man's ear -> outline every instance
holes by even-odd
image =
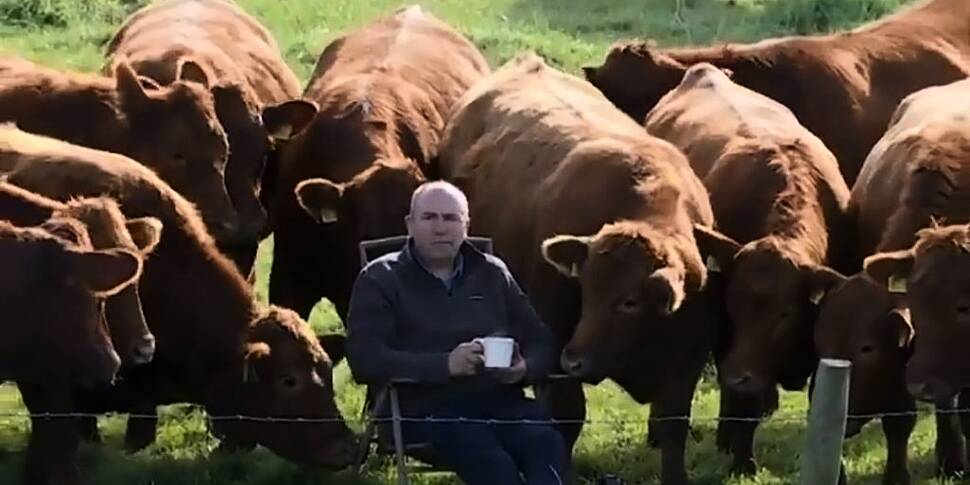
[[[906,293],[908,279],[912,270],[914,259],[914,254],[912,250],[908,249],[899,251],[878,253],[866,258],[863,265],[865,273],[878,284],[884,287],[891,293]]]

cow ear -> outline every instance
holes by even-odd
[[[82,285],[98,295],[104,297],[115,295],[136,281],[140,277],[142,269],[142,258],[134,252],[121,249],[112,249],[84,252],[70,252],[76,277]]]
[[[579,278],[584,264],[588,257],[589,247],[592,238],[588,236],[559,235],[543,241],[541,248],[544,259],[563,274],[572,278]]]
[[[285,141],[304,131],[316,115],[318,108],[316,104],[310,101],[302,100],[292,100],[273,106],[268,106],[263,109],[261,116],[263,124],[268,134],[276,140]]]
[[[900,348],[909,348],[915,335],[915,331],[912,326],[910,312],[909,308],[894,308],[889,312],[892,324],[894,325],[894,329],[897,333],[897,346]]]
[[[178,62],[176,78],[182,81],[196,82],[207,88],[209,88],[211,84],[210,77],[205,70],[199,63],[192,59],[183,59]]]
[[[321,346],[330,358],[332,365],[336,366],[346,356],[345,348],[346,336],[339,334],[325,334],[316,336]]]
[[[911,249],[891,252],[879,253],[865,258],[863,265],[865,273],[878,284],[884,287],[891,293],[907,293],[907,281],[913,266],[914,254]]]
[[[304,211],[320,224],[329,224],[337,221],[344,191],[344,185],[335,183],[329,180],[321,178],[314,178],[301,181],[294,190],[297,200]]]
[[[162,228],[162,223],[159,219],[152,217],[133,218],[126,221],[126,226],[135,244],[142,256],[152,253],[160,240]]]
[[[728,68],[722,68],[718,68],[729,78],[733,78],[734,72],[734,71]]]
[[[144,89],[149,90],[161,90],[162,86],[158,82],[151,78],[146,76],[139,75],[138,78],[139,82]]]
[[[243,353],[243,364],[241,376],[243,383],[259,382],[259,376],[256,368],[256,364],[260,359],[264,359],[271,356],[271,348],[266,342],[248,342],[245,346]]]
[[[652,295],[657,294],[661,295],[658,304],[663,314],[670,315],[676,312],[682,304],[685,298],[684,272],[675,268],[669,267],[665,267],[655,271],[647,278],[648,294]]]
[[[114,71],[114,75],[116,82],[116,88],[122,103],[130,106],[134,106],[149,101],[149,98],[144,89],[139,78],[130,65],[126,60],[121,60],[115,64]]]
[[[598,71],[597,67],[591,66],[584,66],[581,68],[586,80],[592,83],[595,81]]]
[[[704,258],[708,271],[716,273],[719,272],[726,272],[738,251],[741,249],[741,244],[735,241],[731,238],[709,227],[695,223],[693,227],[693,232],[699,251]]]
[[[839,284],[847,279],[844,275],[830,268],[823,266],[814,266],[805,270],[807,273],[807,285],[809,292],[809,298],[812,304],[818,305],[828,292]]]

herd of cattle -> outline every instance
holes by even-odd
[[[341,468],[351,460],[355,440],[335,405],[331,370],[344,354],[341,335],[314,336],[304,319],[320,297],[330,298],[343,318],[358,265],[357,244],[364,239],[402,234],[411,191],[427,179],[450,179],[469,195],[473,233],[489,237],[560,341],[562,366],[575,380],[557,380],[542,394],[554,418],[585,418],[582,382],[616,381],[639,403],[652,402],[649,442],[662,450],[662,484],[685,484],[686,421],[666,417],[687,416],[703,366],[713,355],[721,387],[721,416],[754,418],[720,421],[716,444],[733,455],[732,472],[754,473],[753,440],[758,421],[778,407],[778,388],[804,390],[821,356],[852,360],[850,414],[881,415],[887,443],[886,484],[908,484],[907,449],[917,398],[937,405],[938,468],[949,475],[969,470],[964,433],[970,434],[970,417],[953,413],[970,378],[970,227],[970,6],[966,0],[927,0],[850,32],[690,49],[661,49],[639,42],[615,44],[601,66],[584,68],[586,80],[558,71],[533,54],[521,54],[494,72],[470,40],[417,6],[401,10],[336,39],[323,50],[306,89],[302,89],[268,30],[230,0],[161,0],[132,14],[109,43],[102,76],[63,72],[11,57],[0,57],[0,300],[3,306],[0,378],[16,381],[30,413],[156,413],[157,406],[178,401],[202,404],[210,415],[258,418],[211,420],[211,430],[228,450],[265,446],[294,463]],[[81,439],[99,439],[94,418],[48,419],[33,418],[25,465],[25,484],[80,484],[75,452]],[[258,242],[272,232],[275,239],[269,305],[257,302],[249,279]],[[132,419],[124,436],[127,449],[140,450],[154,441],[156,419]],[[561,426],[571,447],[582,427]],[[856,434],[867,419],[851,418],[848,433]]]

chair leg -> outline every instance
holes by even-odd
[[[389,390],[392,416],[392,425],[398,473],[398,485],[409,485],[409,481],[406,467],[402,432],[401,427],[401,416],[397,389],[392,384]]]
[[[385,386],[378,393],[375,399],[371,402],[369,391],[361,412],[361,418],[365,424],[364,430],[360,439],[353,463],[353,475],[359,475],[365,463],[370,451],[370,446],[376,439],[376,431],[378,414],[387,399],[388,392]]]

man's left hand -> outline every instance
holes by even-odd
[[[515,344],[510,366],[506,368],[498,368],[490,369],[496,379],[505,384],[514,384],[520,382],[525,377],[527,369],[527,364],[519,349],[517,341]]]

